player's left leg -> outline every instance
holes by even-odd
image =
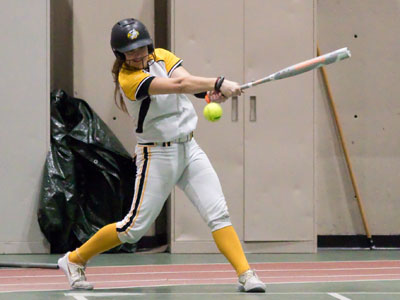
[[[93,285],[87,281],[85,274],[85,266],[88,260],[100,253],[104,252],[117,246],[122,243],[118,237],[116,229],[116,222],[103,227],[98,231],[86,242],[79,248],[72,252],[66,253],[63,257],[58,260],[58,264],[68,278],[71,288],[76,289],[86,289],[88,290],[93,289]]]
[[[104,226],[79,248],[72,252],[67,254],[58,261],[60,267],[66,275],[72,288],[77,289],[92,289],[93,285],[86,280],[85,273],[85,266],[89,259],[99,254],[117,246],[124,242],[135,243],[145,234],[161,210],[163,205],[175,183],[178,171],[175,171],[178,152],[176,150],[176,144],[172,147],[150,147],[136,146],[136,157],[137,171],[135,183],[135,192],[133,196],[131,209],[122,221]]]
[[[93,257],[98,254],[104,252],[122,244],[122,243],[118,237],[116,229],[116,223],[112,223],[103,227],[98,231],[85,243],[79,248],[72,252],[69,256],[69,260],[74,263],[84,265]]]
[[[218,177],[207,156],[193,139],[191,142],[186,143],[186,156],[188,160],[186,169],[179,181],[178,185],[185,193],[197,209],[210,228],[215,242],[220,251],[232,265],[236,271],[239,277],[239,287],[241,291],[254,292],[265,292],[265,286],[250,268],[238,236],[231,223],[227,206]]]

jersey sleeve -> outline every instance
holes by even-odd
[[[157,61],[164,61],[166,69],[166,71],[169,77],[176,68],[182,64],[182,59],[179,58],[174,54],[167,50],[161,48],[157,48],[155,51]]]
[[[143,100],[148,94],[148,89],[150,83],[155,77],[148,73],[143,70],[138,70],[134,71],[122,68],[119,75],[118,80],[121,88],[127,98],[133,101],[138,100]]]

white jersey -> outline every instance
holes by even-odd
[[[138,143],[161,142],[168,142],[188,135],[195,130],[197,123],[197,115],[193,106],[189,98],[183,94],[178,94],[148,95],[148,88],[152,80],[156,77],[161,77],[168,78],[176,68],[180,66],[183,61],[172,53],[164,49],[158,48],[155,51],[155,58],[150,54],[149,68],[146,70],[133,70],[124,64],[118,78],[122,95],[129,114],[133,117],[136,128],[135,131]]]

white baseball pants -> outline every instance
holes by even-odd
[[[137,169],[134,195],[130,211],[123,220],[117,223],[118,238],[123,242],[135,243],[146,233],[159,214],[165,202],[175,185],[182,189],[201,215],[212,231],[220,229],[231,225],[226,203],[218,177],[207,156],[194,139],[185,143],[172,143],[168,146],[150,146],[136,145],[136,161]]]

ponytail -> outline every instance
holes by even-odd
[[[114,94],[114,100],[117,107],[123,111],[127,113],[128,113],[128,111],[120,91],[120,87],[118,79],[119,78],[119,74],[121,70],[124,63],[124,60],[117,58],[116,58],[113,65],[112,69],[112,73],[115,85]],[[157,60],[155,52],[154,51],[148,55],[153,59],[153,62]]]
[[[114,100],[117,107],[123,111],[127,113],[128,113],[128,111],[123,99],[123,98],[120,92],[120,87],[118,79],[122,66],[124,62],[124,61],[117,58],[114,62],[112,69],[112,73],[115,85],[114,94]]]

